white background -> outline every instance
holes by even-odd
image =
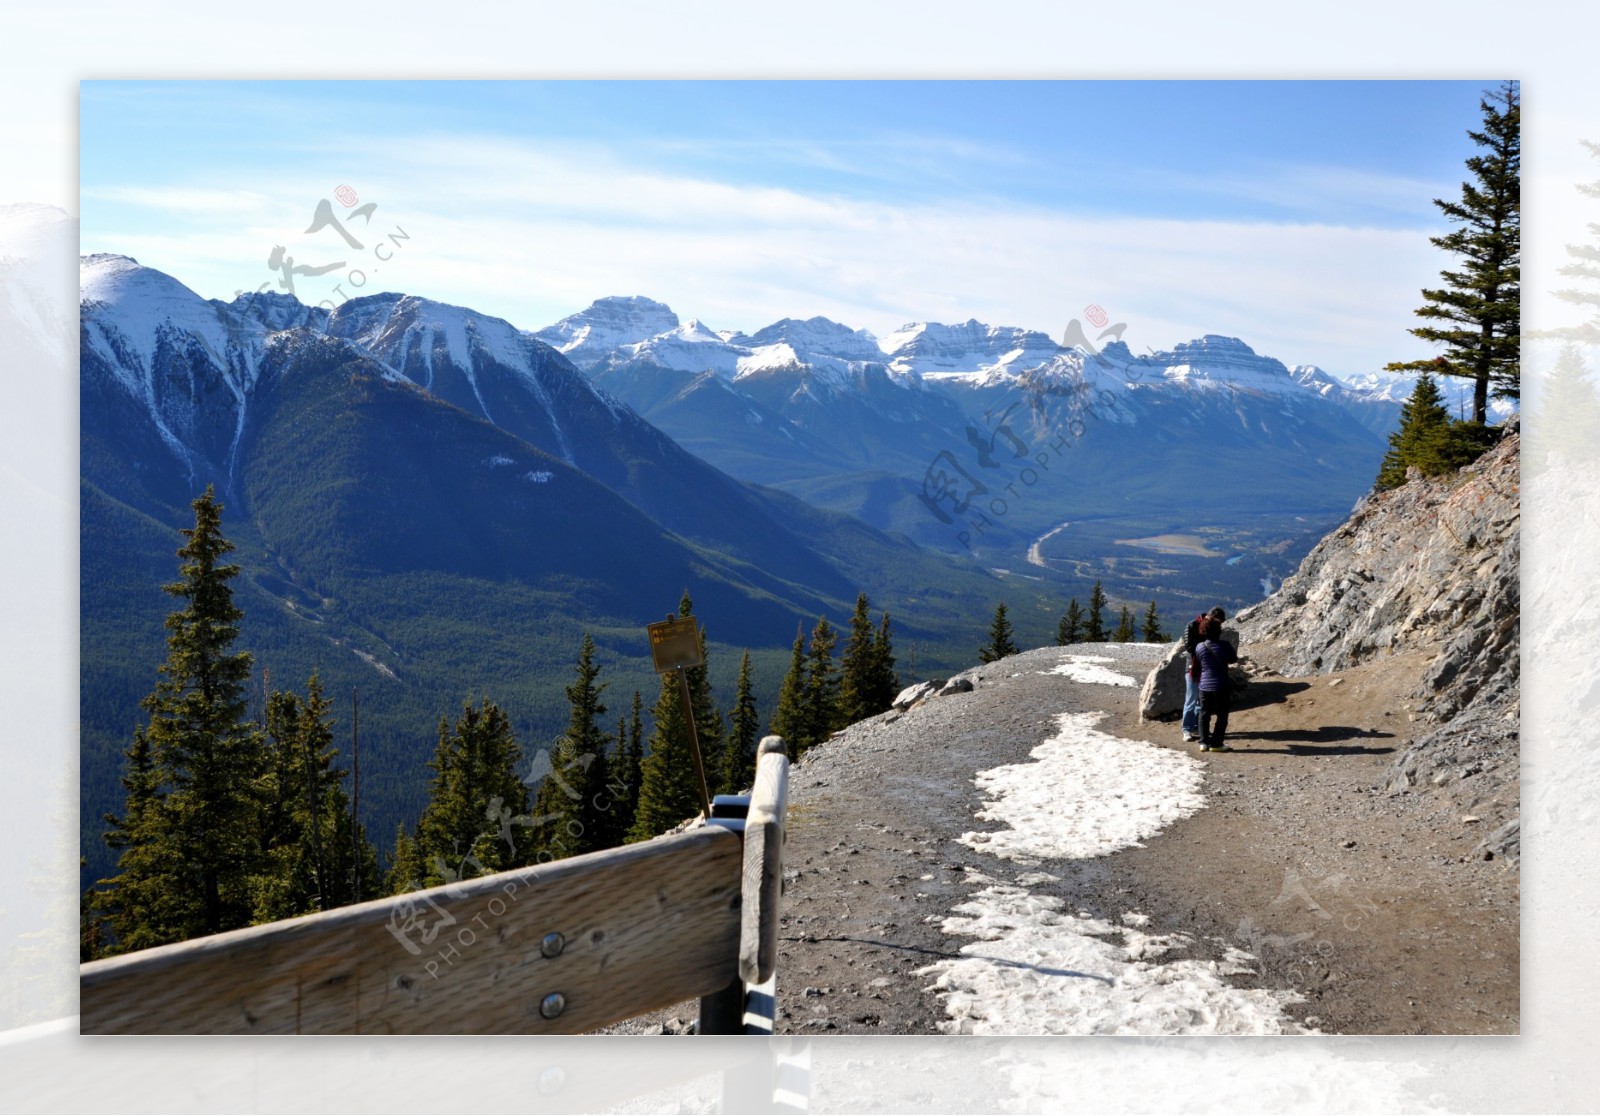
[[[567,1],[559,4],[78,4],[48,12],[5,3],[0,37],[0,202],[47,201],[76,214],[76,84],[81,78],[644,77],[1441,77],[1525,81],[1526,328],[1573,323],[1572,309],[1549,299],[1567,243],[1584,241],[1600,207],[1574,189],[1600,172],[1577,141],[1600,140],[1600,20],[1593,6],[1457,2],[1445,7],[1355,2],[1319,15],[1272,4],[813,3],[801,6]],[[833,1039],[790,1054],[810,1061],[810,1110],[1105,1111],[1585,1111],[1600,1099],[1596,1035],[1596,717],[1600,715],[1597,477],[1567,468],[1526,486],[1525,561],[1523,1033],[1517,1039],[1081,1040]],[[623,1103],[635,1111],[702,1109],[721,1093],[721,1072],[758,1048],[738,1040],[86,1040],[68,1023],[0,1036],[0,1107],[22,1111],[572,1111]],[[8,963],[22,960],[42,1020],[75,986],[72,872],[57,894],[39,872],[43,849],[76,849],[77,383],[73,360],[54,371],[0,366],[0,435],[12,445],[0,477],[0,617],[1,829],[7,837],[0,905],[62,932],[3,942]],[[360,128],[333,107],[309,129]],[[1549,348],[1530,347],[1525,375],[1536,381]],[[738,1073],[729,1074],[730,1107],[739,1107]]]

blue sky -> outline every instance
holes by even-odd
[[[214,298],[277,280],[266,259],[279,244],[302,266],[342,266],[294,281],[307,302],[395,289],[471,306],[535,329],[609,294],[648,294],[715,328],[755,329],[779,317],[823,314],[881,334],[913,320],[978,320],[1060,333],[1091,302],[1129,323],[1129,344],[1159,349],[1208,331],[1239,336],[1264,353],[1350,375],[1432,351],[1406,334],[1421,290],[1447,261],[1426,239],[1446,227],[1429,199],[1458,194],[1486,80],[1450,82],[749,82],[312,83],[86,82],[80,87],[82,250],[127,252]],[[306,232],[325,197],[360,249],[328,227]],[[340,184],[356,191],[352,206],[335,199]]]

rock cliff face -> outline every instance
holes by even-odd
[[[1476,813],[1491,805],[1497,815],[1516,818],[1519,807],[1520,625],[1520,437],[1518,419],[1512,417],[1500,442],[1477,462],[1452,477],[1426,479],[1414,474],[1402,487],[1365,498],[1345,524],[1320,542],[1273,596],[1236,617],[1251,657],[1293,677],[1331,673],[1405,653],[1423,653],[1428,664],[1417,681],[1413,710],[1420,732],[1396,761],[1389,778],[1389,791],[1443,792],[1465,812]],[[1494,855],[1518,856],[1518,822],[1513,819],[1486,838],[1482,849]]]

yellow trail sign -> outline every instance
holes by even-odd
[[[688,616],[647,625],[655,671],[659,673],[704,666],[705,661],[701,649],[698,626],[694,617]]]

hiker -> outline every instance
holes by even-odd
[[[1189,659],[1185,679],[1185,693],[1181,724],[1183,741],[1187,743],[1200,740],[1201,699],[1199,689],[1200,667],[1196,654],[1196,647],[1203,638],[1202,631],[1207,622],[1214,619],[1219,627],[1226,618],[1225,611],[1219,605],[1206,613],[1202,613],[1188,624],[1184,637],[1184,647]]]
[[[1200,724],[1200,751],[1222,752],[1231,750],[1225,742],[1229,713],[1231,684],[1227,667],[1239,658],[1234,647],[1223,638],[1222,620],[1213,616],[1207,618],[1195,654],[1200,669],[1199,686],[1201,703]]]

